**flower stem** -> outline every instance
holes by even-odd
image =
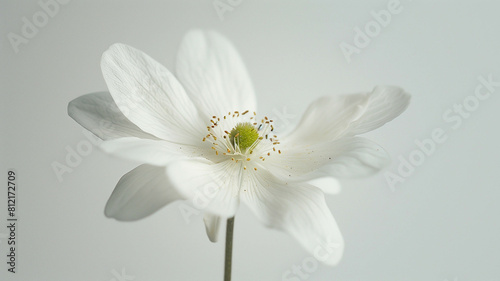
[[[225,255],[224,279],[224,281],[231,281],[232,257],[233,235],[234,231],[234,217],[227,219],[226,234]]]

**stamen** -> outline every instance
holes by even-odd
[[[265,160],[264,155],[270,157],[272,152],[276,152],[278,150],[274,147],[280,143],[276,135],[269,133],[274,130],[273,121],[266,116],[257,119],[255,111],[252,116],[244,116],[250,112],[250,110],[229,112],[221,118],[214,115],[210,121],[211,126],[207,126],[208,134],[201,141],[210,141],[212,145],[211,148],[215,150],[215,155],[231,158],[231,161],[251,161],[249,156],[253,154],[263,161]],[[281,149],[277,152],[281,155]]]

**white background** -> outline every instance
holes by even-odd
[[[219,18],[212,1],[72,1],[65,5],[16,52],[7,37],[9,33],[22,34],[23,16],[29,20],[42,9],[36,1],[4,1],[0,7],[1,39],[1,181],[4,187],[0,193],[0,262],[0,280],[46,281],[83,280],[108,281],[117,280],[113,273],[124,271],[136,280],[222,280],[223,245],[208,242],[200,216],[193,216],[187,224],[175,203],[143,220],[131,224],[104,218],[103,207],[120,177],[139,164],[112,158],[95,147],[71,173],[64,174],[60,182],[51,165],[55,162],[65,164],[68,147],[74,149],[87,140],[80,126],[66,115],[66,105],[80,95],[106,89],[99,67],[101,54],[113,43],[120,42],[136,47],[171,68],[182,36],[191,28],[215,29],[228,37],[237,47],[246,63],[255,86],[259,101],[259,112],[271,115],[286,108],[295,123],[309,103],[320,96],[371,90],[377,84],[399,85],[412,94],[412,102],[408,110],[394,121],[367,135],[387,150],[393,159],[392,165],[377,175],[366,179],[343,181],[342,193],[326,198],[345,238],[345,255],[337,267],[320,266],[308,273],[307,280],[366,281],[444,281],[500,281],[500,234],[499,121],[500,87],[477,106],[456,130],[441,115],[473,94],[480,75],[500,82],[499,4],[494,1],[401,1],[402,12],[393,15],[390,22],[348,63],[339,45],[342,41],[352,45],[356,26],[362,29],[374,18],[369,12],[387,9],[388,1],[243,1]],[[290,236],[265,228],[244,205],[236,216],[233,280],[282,280],[282,273],[301,263],[309,256]],[[4,262],[7,248],[6,233],[6,171],[14,167],[18,173],[17,274],[8,273]],[[397,173],[401,160],[417,149],[414,141],[429,138],[435,128],[443,128],[448,138],[392,191],[385,178],[385,172]]]

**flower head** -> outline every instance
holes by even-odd
[[[194,30],[188,33],[181,44],[174,75],[163,66],[140,51],[122,44],[114,44],[103,54],[101,66],[109,91],[84,95],[70,102],[68,112],[71,117],[103,140],[101,147],[108,153],[145,163],[126,174],[120,179],[105,208],[105,215],[120,220],[137,220],[147,216],[173,201],[195,198],[200,189],[210,187],[210,201],[204,207],[207,232],[212,241],[216,240],[220,219],[234,216],[241,201],[248,205],[258,218],[266,225],[289,233],[308,251],[327,264],[336,264],[342,256],[343,240],[336,223],[325,202],[324,193],[335,193],[339,188],[336,178],[365,176],[378,171],[388,163],[388,157],[384,150],[372,142],[357,135],[376,129],[405,111],[410,97],[399,87],[379,86],[369,93],[319,98],[309,106],[298,125],[292,132],[279,138],[274,129],[275,120],[257,114],[255,96],[251,82],[240,56],[230,42],[217,33]]]

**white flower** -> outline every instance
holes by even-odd
[[[290,233],[307,251],[332,266],[340,260],[344,246],[343,239],[335,221],[325,202],[324,193],[333,193],[339,189],[337,178],[365,176],[380,170],[389,160],[383,149],[369,140],[355,136],[380,127],[403,112],[409,103],[409,96],[398,87],[380,86],[368,93],[320,98],[310,105],[296,128],[286,136],[275,136],[273,120],[256,114],[256,99],[250,79],[241,58],[230,42],[215,32],[191,31],[184,38],[176,61],[175,76],[163,66],[140,51],[122,44],[114,44],[103,54],[101,66],[109,91],[84,95],[70,102],[68,109],[69,115],[84,127],[103,139],[102,148],[108,153],[145,163],[126,174],[120,179],[105,208],[106,216],[125,221],[141,219],[176,200],[193,198],[199,190],[208,186],[217,186],[212,192],[212,198],[204,209],[207,232],[211,240],[215,242],[220,221],[235,215],[241,200],[245,203],[265,225]]]

